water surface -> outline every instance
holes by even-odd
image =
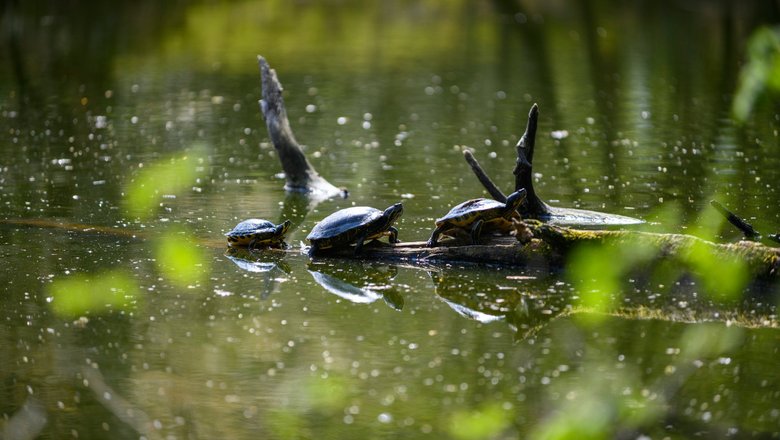
[[[616,5],[532,2],[522,8],[511,2],[404,3],[247,1],[225,3],[121,4],[114,10],[17,5],[7,9],[8,33],[0,77],[0,206],[0,251],[6,264],[0,310],[0,425],[9,438],[513,438],[593,433],[594,438],[779,435],[776,288],[755,288],[735,300],[706,292],[704,281],[668,270],[660,279],[633,273],[603,297],[614,301],[602,310],[583,300],[591,294],[561,268],[391,265],[323,259],[313,262],[298,252],[227,253],[223,234],[245,218],[291,219],[295,226],[288,241],[297,249],[316,222],[336,209],[356,205],[384,207],[402,200],[401,241],[427,240],[435,219],[462,200],[485,195],[461,156],[468,147],[506,193],[513,187],[514,148],[533,102],[541,108],[535,165],[537,191],[550,203],[648,219],[647,231],[684,232],[707,230],[709,199],[717,198],[767,232],[779,230],[777,116],[771,106],[760,106],[746,127],[730,120],[730,107],[748,35],[761,23],[776,21],[778,12],[769,6],[659,3]],[[261,94],[255,55],[263,54],[280,75],[293,128],[314,166],[334,184],[350,189],[350,197],[317,204],[284,193],[279,165],[256,103]],[[127,198],[147,170],[184,162],[187,179],[159,182],[151,214],[135,215]],[[64,286],[79,297],[119,292],[111,306],[73,315],[59,308],[56,293]],[[730,226],[708,228],[720,242],[740,238]],[[168,266],[183,259],[193,271]]]

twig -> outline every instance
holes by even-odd
[[[465,159],[480,182],[490,195],[494,199],[500,202],[506,202],[506,196],[495,184],[485,172],[471,152],[471,151],[465,149],[463,153]]]
[[[747,222],[726,208],[720,203],[715,200],[711,200],[710,204],[719,212],[734,226],[742,232],[747,239],[754,240],[760,238],[760,234]]]
[[[758,231],[750,224],[743,219],[732,212],[720,203],[715,200],[711,200],[710,204],[730,222],[734,226],[741,231],[747,240],[757,241],[762,239],[762,234]],[[780,234],[771,234],[764,236],[768,239],[780,243]]]

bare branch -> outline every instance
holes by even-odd
[[[485,172],[471,152],[471,151],[465,149],[463,153],[465,159],[480,182],[490,195],[494,199],[501,202],[506,202],[506,195],[500,190]]]

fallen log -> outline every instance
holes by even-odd
[[[719,261],[731,259],[742,261],[751,279],[772,281],[780,278],[780,249],[748,241],[726,244],[719,244],[689,235],[607,230],[580,230],[529,221],[524,224],[535,236],[523,244],[511,236],[492,236],[477,244],[462,245],[454,241],[432,248],[427,247],[426,242],[415,242],[392,244],[373,242],[366,244],[358,255],[353,248],[333,249],[326,256],[353,259],[392,262],[405,262],[421,265],[438,265],[450,263],[469,263],[524,267],[561,268],[572,251],[578,246],[583,244],[640,247],[652,254],[655,261],[670,259],[680,263],[685,269],[694,273],[698,270],[695,266],[687,267],[696,252],[707,252]]]
[[[523,266],[527,265],[542,266],[559,265],[563,263],[563,256],[559,254],[542,240],[535,239],[525,244],[520,243],[512,236],[495,236],[487,239],[478,244],[460,245],[453,246],[445,244],[431,248],[424,241],[389,244],[377,241],[368,243],[364,246],[360,253],[356,254],[353,248],[329,249],[325,257],[333,257],[374,261],[397,262],[406,262],[423,266],[429,265],[434,266],[446,263],[469,263],[490,264],[512,266]]]

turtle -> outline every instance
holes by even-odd
[[[235,246],[252,248],[257,247],[280,247],[284,245],[284,236],[287,232],[291,224],[290,220],[286,220],[278,225],[270,221],[262,219],[248,219],[237,224],[232,230],[225,234],[230,246]]]
[[[436,220],[436,227],[427,243],[428,247],[436,247],[440,235],[444,234],[449,236],[466,231],[470,234],[472,243],[476,244],[484,227],[507,231],[512,228],[512,220],[520,217],[516,210],[526,198],[526,189],[521,189],[507,196],[506,204],[492,199],[480,198],[469,200],[453,207],[446,215]]]
[[[372,207],[361,206],[342,209],[326,217],[315,226],[306,238],[311,244],[308,255],[313,256],[322,250],[330,248],[340,248],[355,244],[355,255],[359,253],[365,241],[379,238],[384,235],[389,235],[389,243],[398,243],[398,230],[391,225],[402,215],[403,209],[402,203],[397,203],[382,211]]]

